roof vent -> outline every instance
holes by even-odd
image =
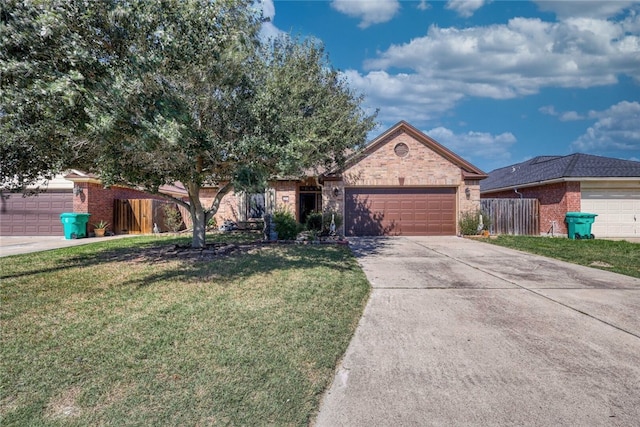
[[[395,154],[399,157],[406,157],[409,151],[409,147],[406,144],[401,142],[397,144],[394,148],[394,150]]]

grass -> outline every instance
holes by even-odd
[[[634,277],[640,278],[640,244],[623,241],[602,240],[598,239],[590,240],[575,240],[564,238],[555,238],[531,236],[509,236],[503,235],[493,239],[485,239],[484,242],[546,256],[573,263],[602,269]]]
[[[157,248],[189,240],[140,236],[27,255],[0,258],[1,300],[0,420],[3,426],[32,425],[54,426],[119,425],[267,425],[290,426],[307,425],[317,411],[319,399],[332,380],[335,366],[347,347],[368,297],[369,283],[347,248],[336,246],[274,245],[208,261],[157,257]]]

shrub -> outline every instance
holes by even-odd
[[[300,227],[292,213],[286,210],[276,210],[273,215],[273,220],[275,225],[275,229],[278,234],[278,239],[285,240],[294,240],[297,236],[298,232],[300,231]]]
[[[322,231],[323,227],[323,213],[315,211],[310,213],[307,215],[305,224],[307,230],[311,231],[312,230],[318,231]]]
[[[177,207],[173,204],[168,203],[163,206],[164,222],[168,229],[174,233],[179,231],[182,227],[183,222],[181,213]]]
[[[459,223],[460,230],[461,234],[466,235],[475,235],[479,234],[482,230],[486,230],[490,227],[491,223],[490,219],[487,214],[478,209],[479,210],[468,211],[463,213],[460,218]],[[484,226],[480,227],[480,214],[483,218],[483,225]]]
[[[217,222],[216,218],[213,215],[207,222],[206,228],[208,229],[206,230],[214,230],[218,229]]]

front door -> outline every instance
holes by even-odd
[[[308,214],[315,211],[319,211],[321,206],[321,191],[319,187],[311,186],[300,187],[299,202],[299,221],[304,224],[306,220]]]

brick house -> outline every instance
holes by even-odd
[[[238,222],[249,222],[277,209],[288,210],[303,224],[308,213],[316,211],[332,211],[342,216],[344,220],[340,232],[348,236],[359,235],[457,235],[460,215],[465,211],[478,209],[480,201],[480,181],[486,177],[485,173],[406,122],[401,121],[370,142],[366,147],[349,158],[342,169],[300,179],[274,179],[264,193],[248,194],[231,192],[224,197],[215,216],[217,225],[228,219]],[[147,194],[134,189],[116,186],[105,189],[97,176],[76,171],[64,176],[71,186],[66,189],[64,210],[53,212],[51,222],[59,224],[59,213],[66,211],[91,214],[88,232],[93,232],[93,223],[103,220],[113,224],[115,215],[114,206],[122,199],[146,199],[165,200],[161,196]],[[219,188],[202,188],[200,197],[204,206],[209,207]],[[161,188],[164,193],[186,200],[186,190],[179,185]],[[61,235],[61,230],[53,229],[54,234]]]
[[[114,201],[138,200],[166,202],[166,198],[160,195],[148,193],[131,188],[117,185],[106,188],[98,177],[93,174],[88,174],[75,170],[63,177],[72,183],[73,193],[73,213],[87,213],[91,214],[87,229],[87,233],[93,233],[94,224],[100,221],[105,221],[110,224],[110,229],[118,233],[123,231],[114,228],[117,205]],[[186,199],[187,193],[185,189],[178,184],[173,186],[162,186],[159,192],[181,199]],[[151,232],[155,218],[149,218],[146,225],[141,228],[146,232]],[[145,218],[138,218],[137,222],[142,222]],[[147,215],[143,211],[141,215]]]
[[[480,191],[479,181],[485,178],[486,174],[409,124],[403,121],[392,127],[371,142],[363,149],[350,157],[343,168],[300,180],[278,180],[272,182],[257,213],[279,209],[285,209],[293,213],[298,221],[304,223],[307,213],[314,211],[335,211],[343,217],[342,233],[348,236],[361,235],[458,235],[458,219],[463,211],[479,209]],[[217,215],[218,224],[222,219],[247,220],[253,207],[246,196],[231,193],[224,198]],[[212,189],[209,198],[216,196]],[[249,195],[258,198],[262,195]]]
[[[495,198],[534,198],[539,200],[539,214],[540,234],[545,234],[553,227],[556,234],[567,234],[565,218],[567,212],[583,212],[594,213],[598,215],[592,227],[592,233],[597,237],[640,237],[640,162],[577,153],[566,156],[540,156],[521,163],[494,170],[488,174],[488,178],[481,182],[481,195],[482,199]]]

